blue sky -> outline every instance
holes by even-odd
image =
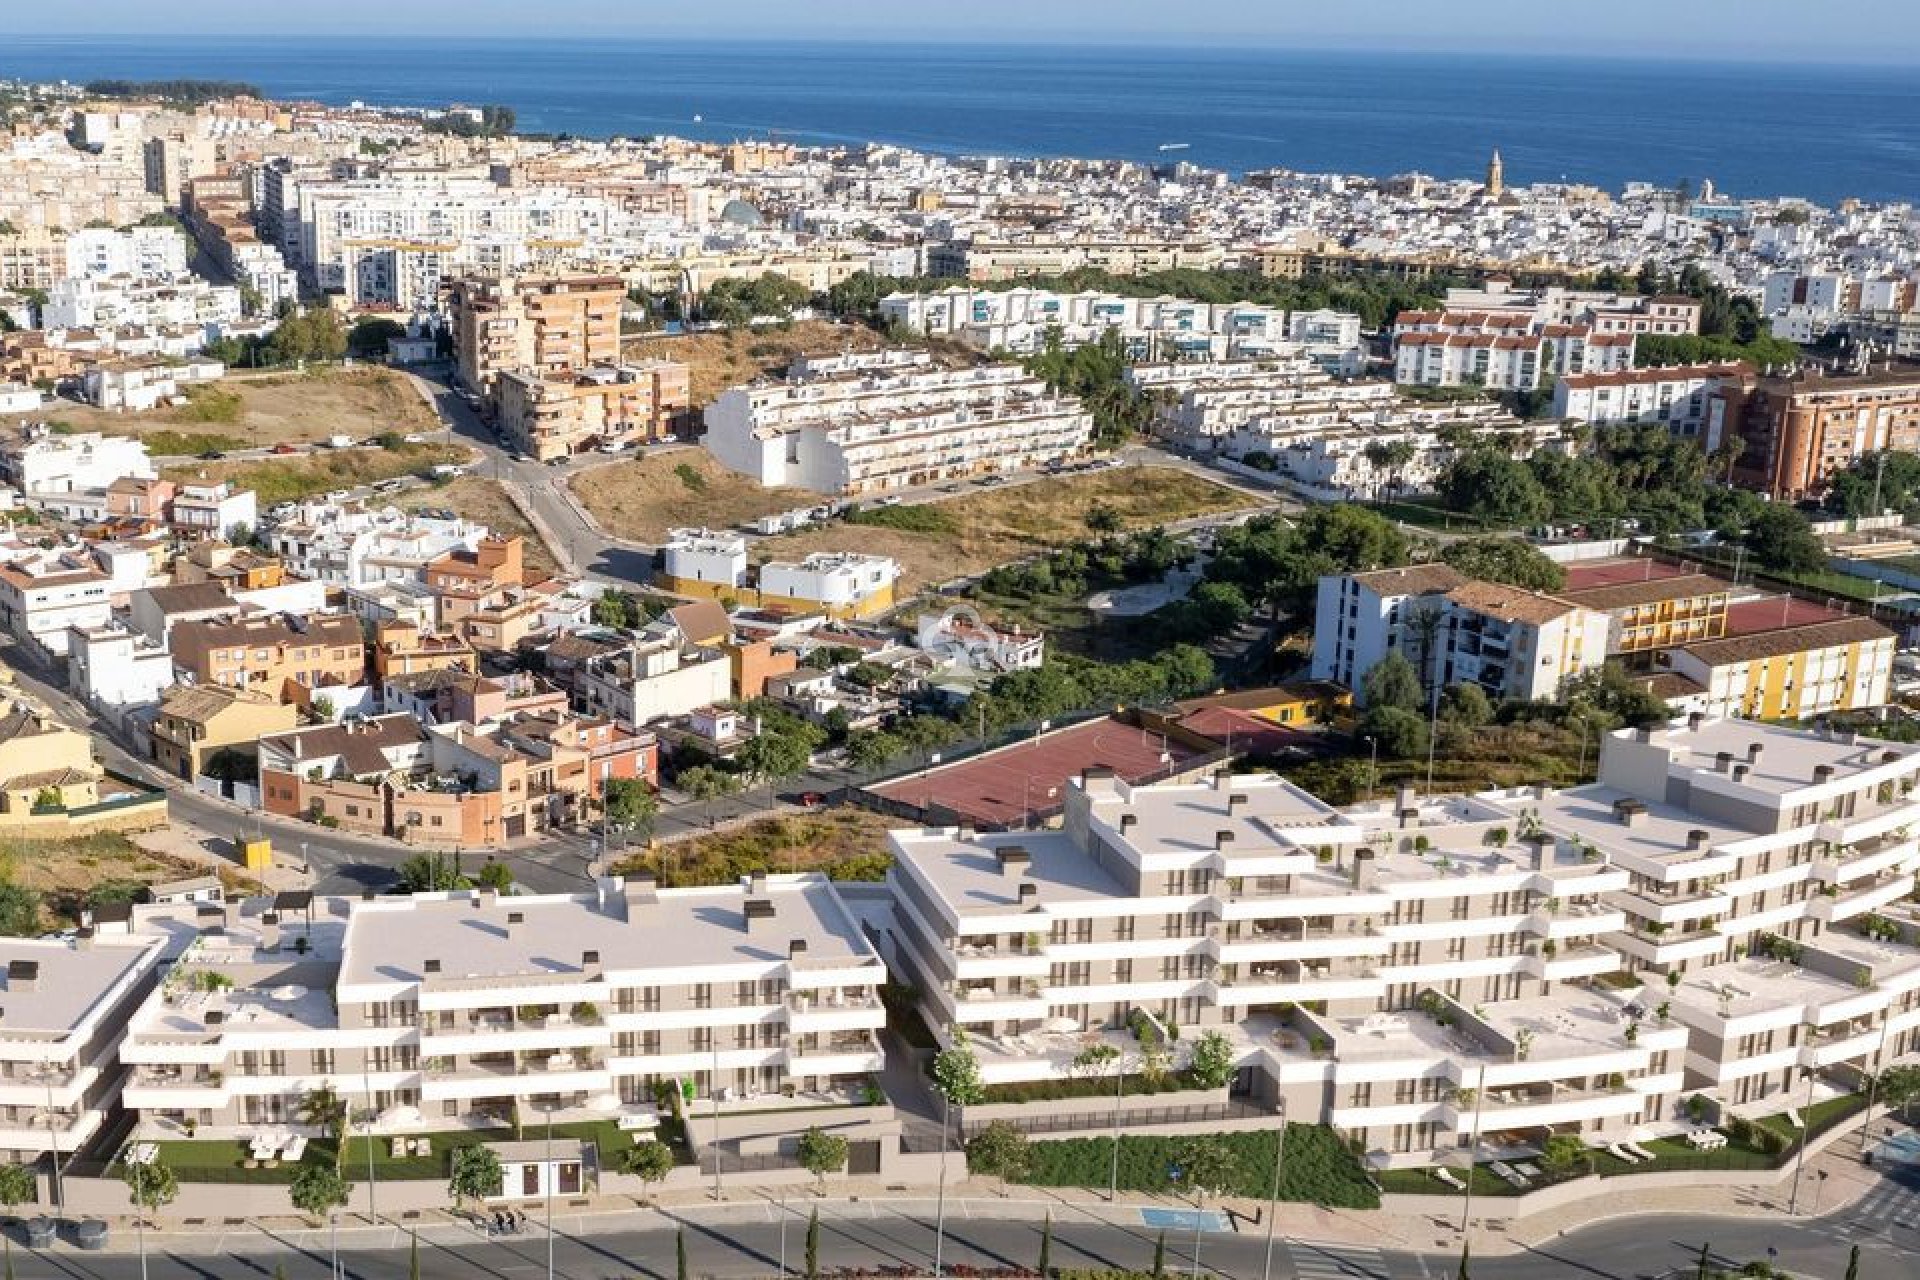
[[[260,4],[257,0],[95,0],[59,5],[0,0],[0,34],[369,34],[450,34],[470,36],[660,35],[682,37],[816,37],[825,39],[1215,43],[1230,42],[1306,48],[1378,47],[1417,50],[1843,61],[1920,62],[1920,2],[1900,0],[1614,0],[1582,5],[1563,0],[1371,0],[1363,5],[1310,0],[962,0],[944,5],[918,0],[536,0],[333,0],[317,5]]]

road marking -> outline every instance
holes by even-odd
[[[1299,1241],[1290,1241],[1288,1247],[1298,1280],[1391,1280],[1391,1273],[1384,1255],[1378,1249],[1369,1247]]]
[[[1187,1209],[1144,1208],[1139,1211],[1143,1226],[1172,1230],[1195,1231],[1197,1222],[1199,1230],[1210,1232],[1227,1232],[1232,1230],[1231,1223],[1225,1214],[1218,1211],[1198,1211]]]

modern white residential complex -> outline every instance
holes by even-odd
[[[1724,364],[1664,367],[1575,374],[1559,380],[1554,389],[1553,417],[1582,421],[1596,426],[1658,422],[1677,434],[1700,439],[1708,450],[1718,446],[1717,432],[1708,431],[1714,405],[1722,386],[1752,375],[1750,367],[1732,361]]]
[[[0,942],[0,966],[4,966],[4,1036],[0,1036],[0,1159],[27,1164],[50,1152],[63,1159],[72,1157],[100,1128],[119,1103],[123,1080],[120,1046],[128,1018],[150,991],[163,946],[161,936],[102,938],[89,928],[69,940],[8,938]]]
[[[1053,333],[1067,347],[1098,341],[1107,331],[1118,333],[1131,359],[1181,361],[1250,358],[1288,353],[1307,355],[1334,373],[1357,373],[1362,360],[1359,316],[1330,310],[1295,312],[1247,303],[1213,304],[1171,297],[1140,298],[1094,292],[1064,293],[1023,287],[1001,290],[955,287],[930,294],[897,293],[880,301],[880,318],[917,335],[954,337],[982,350],[1029,354],[1041,350]]]
[[[769,487],[788,486],[839,495],[871,494],[987,473],[1015,472],[1081,456],[1092,441],[1092,417],[1077,400],[1051,393],[1044,382],[1013,365],[994,364],[960,369],[941,368],[922,351],[889,351],[797,360],[781,382],[760,382],[728,389],[705,410],[704,446],[720,463]]]
[[[103,490],[121,478],[154,480],[157,476],[146,445],[136,438],[93,433],[57,434],[46,424],[31,424],[0,437],[0,477],[26,495]]]
[[[385,1132],[514,1125],[550,1113],[563,1120],[656,1119],[656,1084],[724,1096],[730,1109],[846,1102],[880,1069],[882,963],[830,881],[798,874],[717,887],[659,890],[649,880],[604,880],[576,895],[499,896],[487,890],[367,899],[315,898],[305,892],[199,908],[180,921],[172,908],[138,909],[133,929],[186,933],[160,987],[130,1021],[121,1056],[135,1069],[125,1097],[149,1136],[230,1134],[265,1123],[297,1125],[306,1093],[322,1084],[371,1106]]]
[[[1478,386],[1500,391],[1539,389],[1548,378],[1626,370],[1633,366],[1637,338],[1634,332],[1602,332],[1585,325],[1553,324],[1539,326],[1523,315],[1494,312],[1448,312],[1403,312],[1394,325],[1394,380],[1401,385],[1446,386]]]
[[[1920,748],[1698,717],[1606,739],[1597,783],[1558,793],[1542,788],[1470,796],[1393,798],[1338,811],[1270,775],[1137,787],[1097,774],[1069,786],[1062,830],[986,836],[955,830],[894,833],[892,960],[946,1040],[962,1027],[990,1082],[1065,1077],[1090,1044],[1111,1044],[1124,1071],[1140,1070],[1144,1043],[1170,1043],[1177,1057],[1210,1029],[1228,1037],[1238,1069],[1231,1093],[1283,1108],[1290,1120],[1337,1125],[1349,1140],[1400,1165],[1429,1164],[1478,1137],[1484,1151],[1536,1143],[1544,1131],[1577,1133],[1593,1146],[1691,1128],[1685,1098],[1756,1117],[1857,1087],[1860,1072],[1915,1047],[1920,1021],[1920,913],[1905,903],[1919,867]]]

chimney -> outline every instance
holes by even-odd
[[[510,938],[519,937],[524,931],[524,913],[517,911],[511,911],[506,918],[506,931]]]
[[[995,856],[1000,874],[1007,878],[1014,878],[1026,874],[1031,864],[1031,854],[1023,845],[1006,845],[995,849]]]
[[[1555,845],[1555,838],[1551,835],[1543,832],[1528,837],[1526,841],[1531,847],[1530,865],[1533,870],[1545,870],[1551,862],[1551,852]]]
[[[764,871],[753,873],[750,883],[750,892],[757,897],[765,896],[768,891],[768,877]]]
[[[626,916],[630,922],[637,907],[654,905],[658,900],[657,883],[652,876],[635,876],[622,882],[622,895]]]
[[[1037,904],[1037,887],[1032,881],[1022,881],[1017,888],[1018,902],[1023,905]]]
[[[1137,816],[1131,813],[1123,813],[1119,820],[1119,830],[1124,837],[1137,823]]]
[[[797,938],[790,940],[788,952],[790,962],[798,961],[805,958],[808,948],[805,940]]]
[[[1228,797],[1228,810],[1229,814],[1245,809],[1249,803],[1250,797],[1246,791],[1235,791]]]
[[[483,888],[477,892],[476,904],[481,907],[490,909],[498,904],[498,891],[491,888]]]
[[[1351,873],[1351,883],[1354,888],[1360,890],[1370,889],[1374,885],[1377,868],[1375,851],[1367,846],[1355,849]]]
[[[1748,746],[1746,754],[1747,764],[1756,766],[1761,760],[1763,753],[1763,744],[1755,741]]]
[[[1690,732],[1697,732],[1705,718],[1704,713],[1695,711],[1689,713],[1687,719],[1687,727]]]
[[[1614,816],[1621,824],[1630,828],[1638,826],[1644,818],[1647,807],[1640,801],[1628,797],[1614,801],[1613,808]]]
[[[261,916],[261,944],[263,949],[271,951],[279,949],[281,939],[280,918],[277,912],[268,911]]]
[[[1749,766],[1745,764],[1737,764],[1732,768],[1731,775],[1733,781],[1738,782],[1744,781],[1749,771]]]
[[[749,897],[743,905],[743,923],[747,932],[751,934],[757,933],[769,926],[775,917],[775,906],[772,900],[767,898]]]
[[[1829,764],[1821,764],[1814,767],[1812,781],[1816,785],[1831,781],[1835,773],[1835,767]]]
[[[597,972],[601,963],[601,953],[597,950],[585,950],[582,954],[581,966],[582,970],[590,973]]]
[[[1214,834],[1214,847],[1216,851],[1224,853],[1230,850],[1234,840],[1234,833],[1229,830],[1219,830]]]
[[[15,960],[8,962],[6,974],[6,988],[9,992],[20,993],[34,992],[38,989],[39,965],[37,961],[25,960]]]
[[[1726,774],[1730,771],[1733,761],[1733,753],[1726,751],[1721,751],[1716,754],[1715,763],[1715,771],[1722,774]]]

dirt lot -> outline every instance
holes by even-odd
[[[124,435],[164,434],[217,437],[220,442],[198,442],[201,448],[233,448],[319,440],[345,433],[357,440],[386,431],[406,433],[438,431],[442,425],[402,375],[378,367],[328,368],[308,373],[250,378],[243,374],[198,390],[187,405],[136,414],[112,413],[83,406],[65,405],[54,417],[75,430],[95,430]]]
[[[421,474],[435,464],[468,462],[472,455],[467,447],[425,444],[386,449],[365,448],[319,451],[312,454],[250,461],[196,462],[166,468],[163,473],[168,479],[225,479],[256,490],[261,507],[410,474]]]
[[[837,325],[823,320],[800,321],[787,329],[703,333],[674,337],[657,336],[629,339],[624,350],[631,359],[671,359],[689,364],[692,403],[696,409],[708,404],[728,387],[784,368],[798,355],[874,350],[885,344],[875,331],[859,325]]]
[[[850,549],[890,556],[900,563],[905,591],[975,573],[1047,548],[1090,537],[1086,516],[1098,504],[1115,511],[1123,529],[1147,527],[1251,505],[1247,496],[1175,468],[1127,468],[1040,480],[951,498],[925,507],[946,517],[944,530],[923,532],[876,526],[837,523],[781,537],[757,540],[751,550],[756,561],[794,558],[814,551]]]
[[[496,481],[475,476],[462,476],[443,486],[425,487],[395,496],[394,505],[406,510],[447,509],[462,517],[484,524],[498,533],[520,535],[526,540],[525,561],[533,577],[548,576],[558,571],[558,565],[531,525]]]
[[[126,837],[114,833],[55,841],[0,839],[0,879],[40,894],[42,924],[50,928],[77,924],[79,911],[93,900],[126,900],[136,887],[152,882],[206,874],[208,867],[169,854],[142,848]],[[222,877],[230,889],[253,885],[245,877],[222,870]]]
[[[722,528],[749,523],[761,516],[822,503],[822,496],[797,489],[767,489],[719,465],[702,449],[679,449],[671,452],[590,469],[571,479],[574,492],[603,528],[622,538],[649,543],[661,541],[670,528],[690,525]]]
[[[651,872],[663,886],[733,883],[741,876],[758,871],[783,872],[819,870],[836,879],[880,879],[888,860],[885,832],[902,824],[897,820],[857,808],[843,807],[820,812],[759,819],[737,827],[662,844],[657,850],[632,856],[616,865],[614,875],[640,871]]]

